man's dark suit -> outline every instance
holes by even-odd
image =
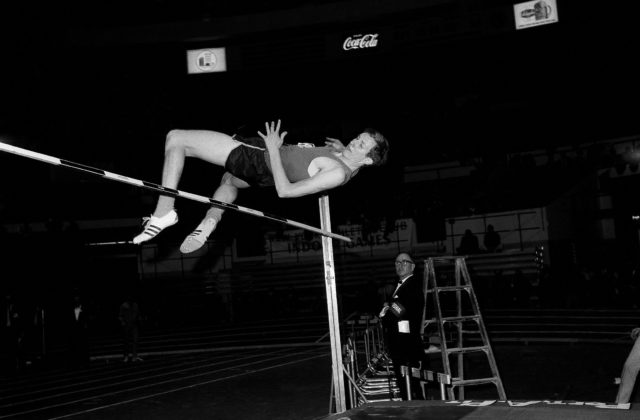
[[[426,360],[420,331],[424,306],[424,298],[421,279],[417,276],[411,274],[396,290],[389,303],[390,307],[382,317],[382,321],[386,331],[389,354],[392,360],[397,381],[401,391],[403,400],[407,399],[405,383],[400,372],[400,366],[419,367],[422,360],[424,369]],[[412,391],[412,399],[424,399],[418,380],[413,380],[411,385]]]

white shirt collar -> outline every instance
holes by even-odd
[[[413,273],[410,274],[401,279],[399,279],[399,284],[403,284],[406,280],[412,276],[413,276]]]

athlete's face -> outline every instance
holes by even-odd
[[[354,139],[348,144],[342,154],[355,161],[364,161],[368,160],[371,161],[371,159],[367,156],[372,149],[376,147],[377,144],[374,138],[370,134],[362,132],[359,136]],[[369,164],[372,162],[364,162]]]

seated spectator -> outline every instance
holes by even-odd
[[[480,252],[479,243],[477,236],[472,233],[470,229],[466,229],[465,233],[461,239],[460,244],[457,250],[459,254],[476,254]]]
[[[489,224],[483,240],[483,244],[488,252],[495,252],[499,251],[501,244],[501,238],[499,234],[494,229],[493,225]]]

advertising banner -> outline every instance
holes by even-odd
[[[515,29],[521,29],[558,22],[558,16],[556,4],[556,0],[539,0],[537,1],[532,1],[516,4],[514,5]]]
[[[219,72],[224,72],[227,70],[226,65],[226,52],[225,48],[209,48],[209,49],[187,50],[187,60],[188,74],[208,73]]]
[[[354,224],[337,226],[333,231],[350,238],[352,242],[334,241],[333,245],[335,254],[345,253],[370,255],[372,252],[405,250],[410,248],[415,242],[415,227],[413,219],[397,219],[393,228],[388,229],[383,221],[377,230],[369,232],[363,230],[362,225]],[[275,261],[297,259],[308,257],[322,256],[322,247],[321,238],[316,235],[310,236],[302,230],[287,230],[278,235],[272,234],[266,234],[265,248],[267,257]]]

